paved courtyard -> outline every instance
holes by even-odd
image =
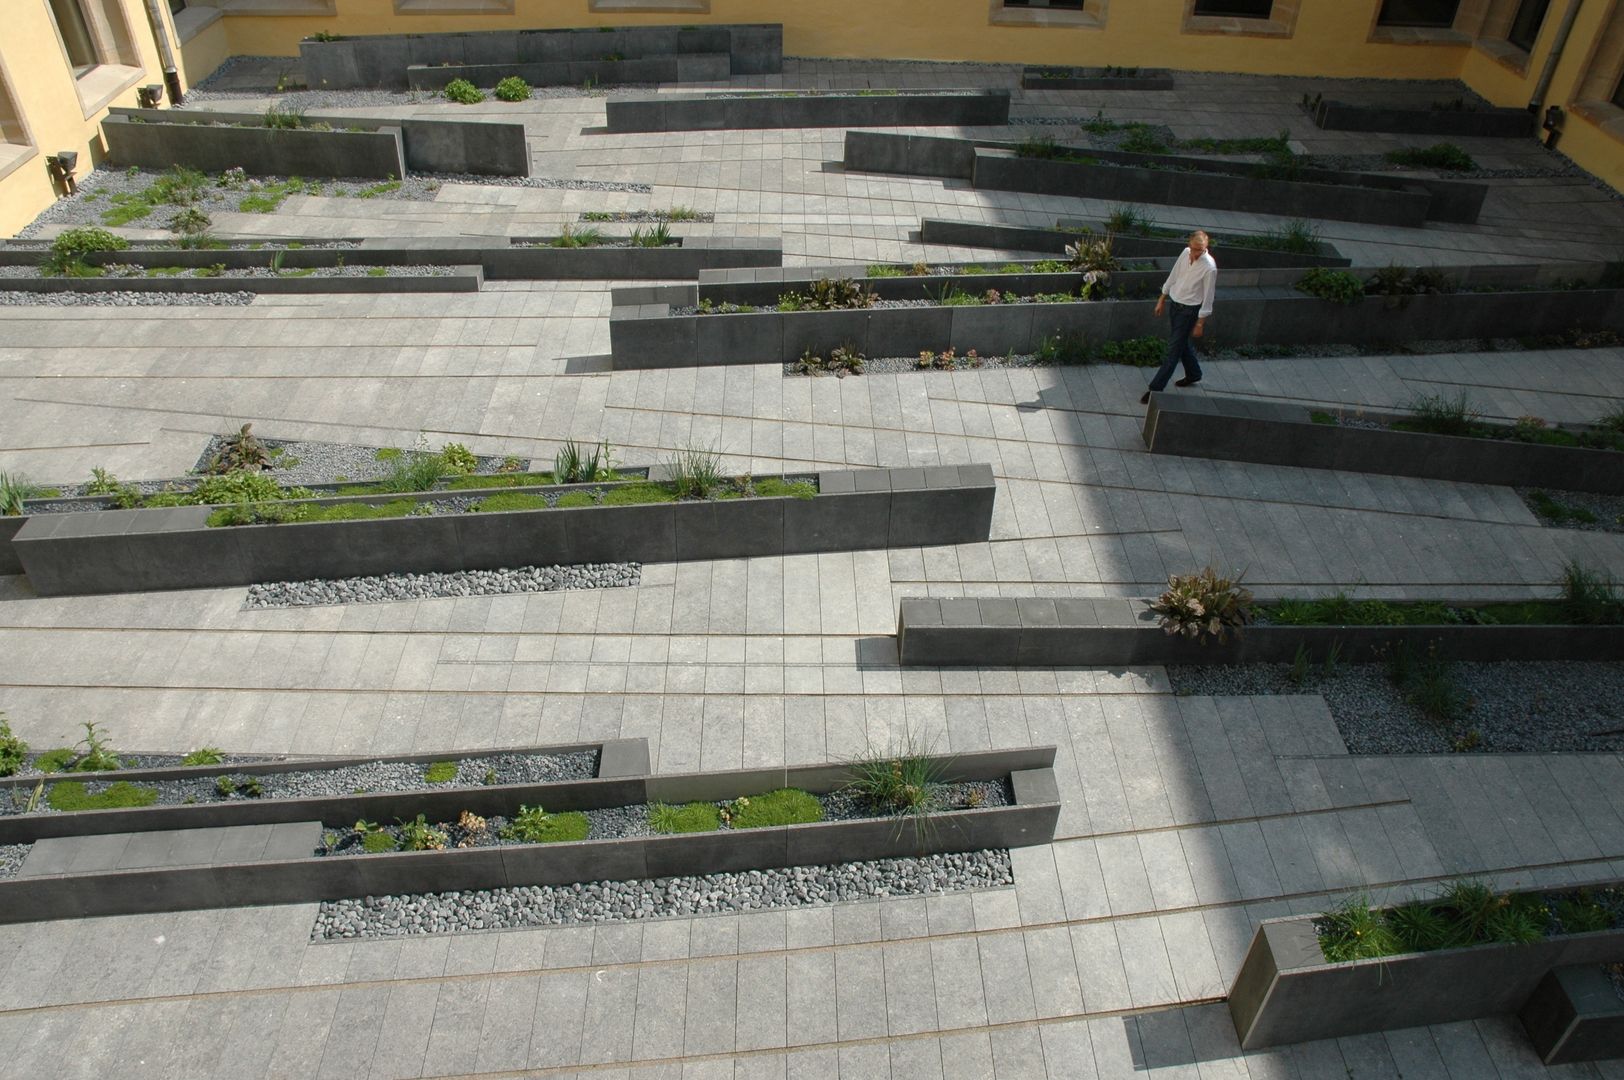
[[[476,295],[262,297],[242,308],[0,308],[0,468],[69,483],[102,466],[123,479],[181,476],[209,436],[251,421],[262,436],[385,445],[462,441],[479,453],[549,458],[561,439],[610,440],[624,463],[651,464],[686,446],[716,444],[735,471],[991,462],[999,487],[989,544],[650,566],[637,588],[244,612],[242,589],[41,600],[18,578],[0,578],[0,708],[36,747],[71,742],[93,720],[123,749],[317,754],[427,751],[645,736],[657,772],[837,760],[912,734],[949,751],[1055,743],[1064,808],[1054,844],[1015,851],[1013,888],[782,912],[347,943],[311,942],[315,905],[0,925],[0,1074],[21,1077],[575,1077],[595,1080],[1231,1078],[1621,1078],[1624,1062],[1542,1069],[1514,1019],[1420,1028],[1242,1054],[1222,1001],[1259,919],[1321,909],[1357,889],[1394,897],[1468,874],[1508,888],[1624,876],[1624,760],[1614,753],[1350,756],[1320,696],[1176,697],[1163,670],[899,670],[892,632],[903,596],[1144,596],[1203,564],[1242,570],[1259,594],[1498,599],[1544,596],[1568,559],[1624,576],[1624,534],[1547,528],[1505,487],[1148,456],[1140,435],[1145,370],[1112,365],[787,379],[777,364],[606,374],[610,282],[495,282]],[[293,197],[278,215],[218,215],[222,236],[546,236],[585,211],[687,206],[716,216],[678,233],[782,236],[787,263],[989,260],[996,254],[913,243],[922,216],[1040,225],[1110,212],[1101,201],[975,191],[955,182],[843,173],[840,130],[604,135],[601,97],[392,110],[524,119],[537,176],[650,183],[652,194],[447,184],[431,203]],[[1204,389],[1358,410],[1464,387],[1488,417],[1587,422],[1624,394],[1624,348],[1212,362]],[[1611,259],[1624,245],[1624,202],[1579,176],[1495,179],[1481,223],[1411,230],[1327,221],[1319,229],[1359,265]],[[1017,93],[1016,117],[1110,118],[1168,123],[1179,137],[1269,135],[1283,128],[1314,154],[1380,153],[1404,138],[1317,131],[1296,104],[1302,92],[1427,101],[1424,86],[1186,75],[1175,93]],[[790,61],[781,77],[736,80],[737,86],[1016,86],[1013,67]],[[1489,169],[1547,169],[1555,161],[1530,141],[1458,140]],[[1256,232],[1280,224],[1265,216],[1146,206],[1158,224]],[[264,107],[253,95],[217,107]]]

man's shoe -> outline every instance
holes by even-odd
[[[1151,393],[1148,391],[1141,396],[1140,403],[1143,405],[1148,405],[1150,401]]]
[[[1187,377],[1176,381],[1174,385],[1178,387],[1189,387],[1199,384],[1200,379],[1191,379]]]

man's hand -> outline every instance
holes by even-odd
[[[1198,338],[1202,337],[1204,332],[1204,319],[1198,319],[1193,328],[1192,332],[1192,336]]]
[[[1154,316],[1159,318],[1164,314],[1166,298],[1166,294],[1162,294],[1158,298],[1154,312]]]

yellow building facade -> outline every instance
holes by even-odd
[[[1167,67],[1188,70],[1290,75],[1461,80],[1496,105],[1562,109],[1560,148],[1581,166],[1624,190],[1624,0],[816,0],[314,0],[7,0],[0,42],[0,232],[15,232],[60,196],[60,172],[48,163],[63,151],[77,151],[80,177],[101,158],[98,125],[110,105],[135,105],[139,86],[160,84],[170,63],[182,88],[204,78],[231,55],[297,55],[299,40],[315,33],[354,35],[606,25],[768,22],[782,24],[787,55]]]

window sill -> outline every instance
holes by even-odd
[[[1530,54],[1509,41],[1490,39],[1480,39],[1474,42],[1474,48],[1518,76],[1525,76],[1530,62]]]
[[[1608,101],[1590,100],[1575,102],[1571,107],[1571,113],[1598,127],[1603,133],[1616,140],[1624,142],[1624,110]]]
[[[216,6],[225,15],[286,16],[336,16],[336,0],[216,0]]]
[[[0,179],[4,178],[38,155],[38,150],[30,145],[0,143]]]
[[[467,13],[512,14],[515,9],[514,0],[394,0],[394,13],[401,15],[460,14]]]
[[[647,12],[651,13],[670,12],[708,14],[711,9],[710,0],[589,0],[588,10],[593,13],[632,13]]]
[[[1447,28],[1376,26],[1368,39],[1371,43],[1405,45],[1471,45],[1471,40],[1467,35]]]
[[[207,7],[188,7],[173,16],[177,37],[181,45],[189,42],[204,30],[213,25],[224,17],[219,9]]]
[[[1043,8],[1005,8],[1000,0],[993,0],[989,19],[990,25],[1104,30],[1104,16],[1086,10]]]
[[[1207,34],[1240,37],[1291,37],[1294,29],[1286,20],[1207,16],[1190,16],[1184,22],[1181,32],[1189,34]]]
[[[142,81],[146,74],[145,69],[137,67],[104,64],[93,68],[77,80],[76,88],[85,119],[89,119],[106,107],[121,94]]]

